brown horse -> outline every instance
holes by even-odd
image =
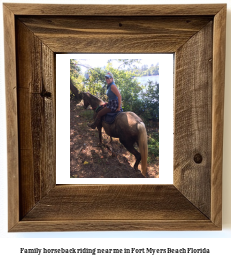
[[[102,144],[102,137],[101,128],[103,127],[107,135],[111,137],[119,138],[120,142],[124,145],[127,150],[135,156],[136,160],[134,167],[136,171],[138,169],[138,165],[141,160],[141,171],[144,177],[146,176],[147,168],[147,157],[148,153],[147,140],[147,135],[145,126],[143,122],[135,113],[131,112],[121,112],[116,118],[112,124],[108,124],[103,121],[97,126],[99,134],[99,140]],[[89,93],[78,93],[84,101],[84,107],[86,110],[89,105],[95,110],[99,106],[104,104],[105,102],[93,95]],[[139,147],[139,152],[133,147],[136,142]],[[95,111],[94,119],[97,115]]]

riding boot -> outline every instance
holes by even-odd
[[[101,120],[101,118],[96,117],[95,121],[93,122],[95,123],[90,124],[90,123],[87,125],[93,129],[95,129],[99,124]]]

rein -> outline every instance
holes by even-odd
[[[97,111],[100,107],[105,107],[107,103],[105,103],[96,107],[92,107],[92,111],[93,109],[96,113]]]

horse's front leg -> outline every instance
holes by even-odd
[[[102,145],[102,126],[100,125],[101,126],[97,126],[98,130],[99,138],[99,144]]]

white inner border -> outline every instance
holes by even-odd
[[[56,54],[56,184],[173,184],[173,81],[173,54]],[[159,179],[149,178],[121,178],[115,179],[105,178],[70,178],[70,90],[70,59],[148,59],[153,60],[153,64],[159,62],[159,102],[160,106],[159,111],[159,145]]]

